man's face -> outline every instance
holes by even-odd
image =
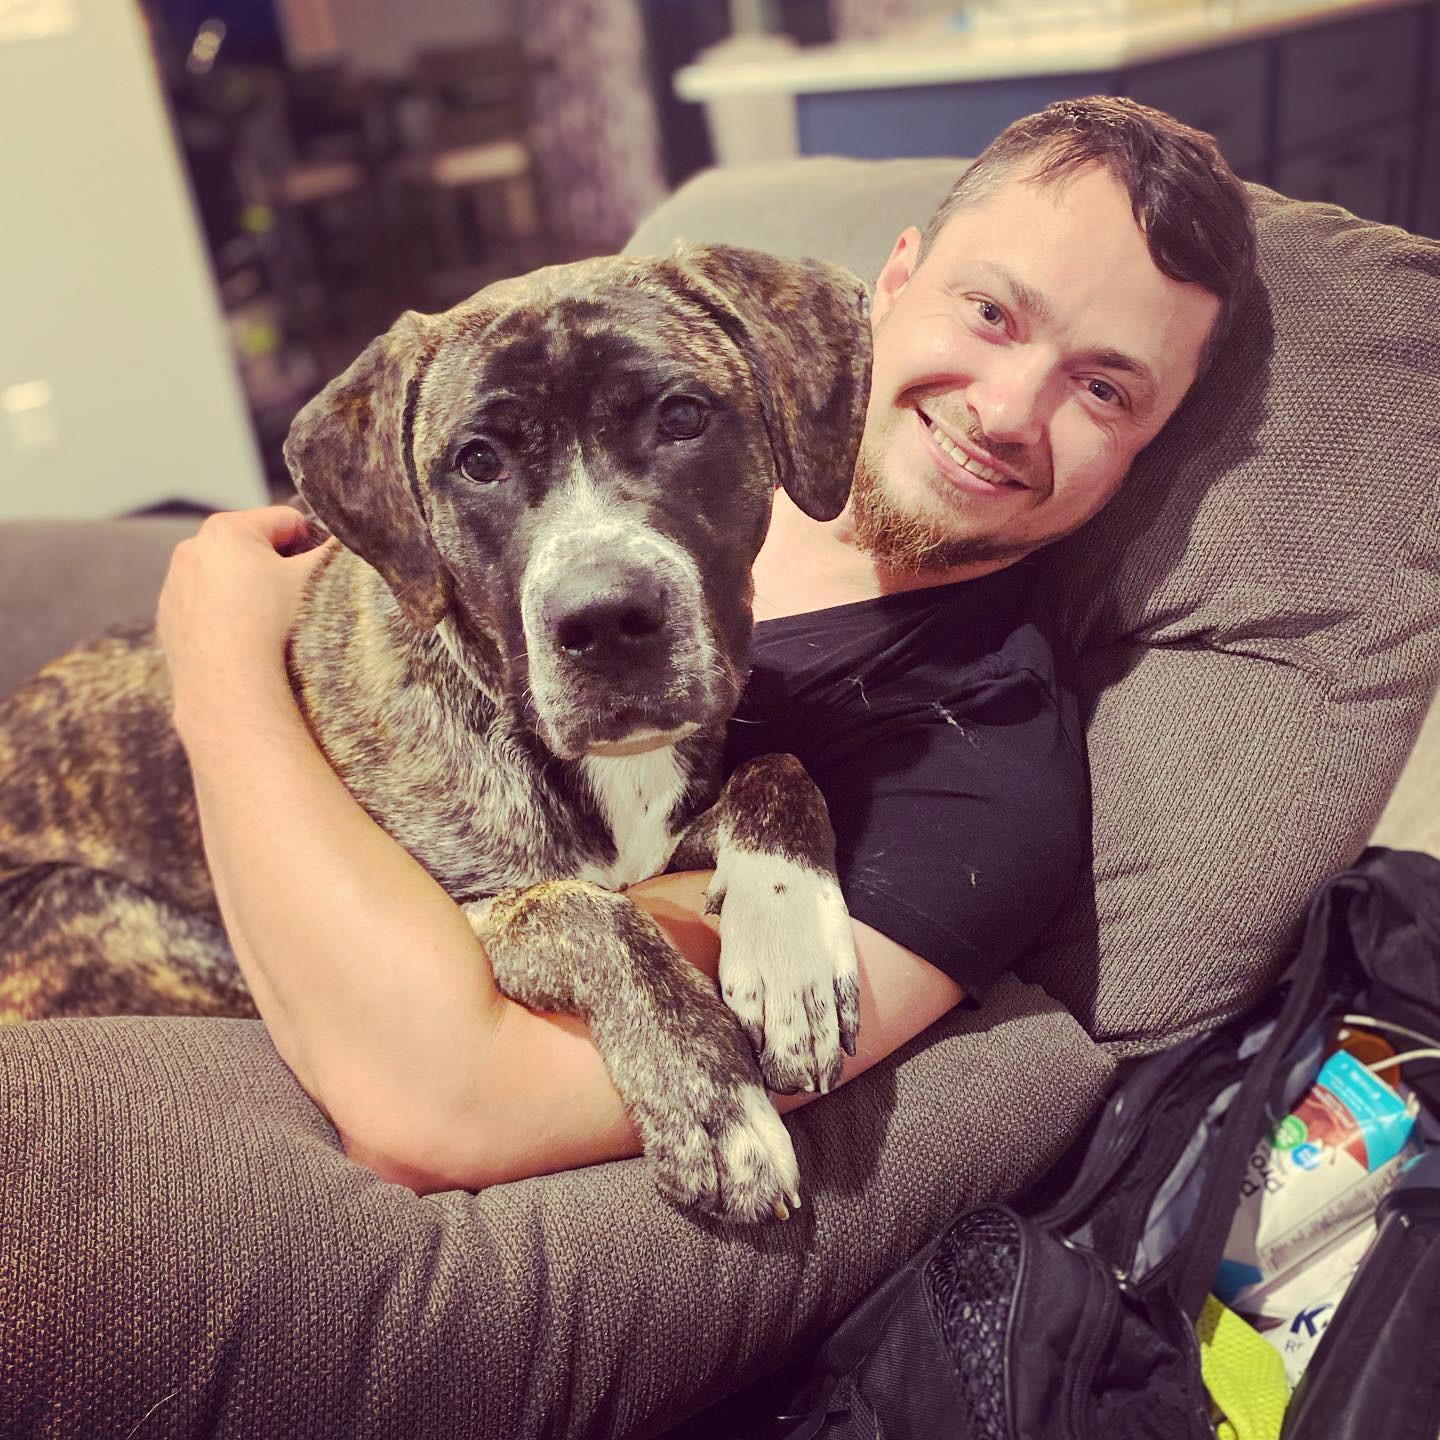
[[[1190,387],[1220,300],[1197,285],[1174,281],[1155,268],[1122,185],[1098,165],[1044,187],[1015,176],[950,218],[918,265],[919,231],[903,233],[876,283],[873,383],[851,509],[860,545],[891,568],[936,572],[980,563],[992,569],[1077,529],[1117,491],[1137,453],[1158,433]]]

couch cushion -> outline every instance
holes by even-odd
[[[1121,500],[1055,552],[1057,598],[1079,649],[1081,682],[1093,705],[1089,736],[1095,796],[1095,909],[1076,907],[1031,967],[1101,1035],[1125,1042],[1195,1027],[1241,1009],[1286,950],[1314,885],[1356,857],[1374,828],[1430,705],[1440,665],[1440,244],[1355,219],[1334,206],[1294,203],[1254,186],[1264,279],[1217,368],[1137,464]]]
[[[197,519],[138,518],[109,521],[12,522],[0,526],[0,689],[3,697],[48,661],[115,624],[153,618],[158,592],[174,546],[197,529]]]
[[[147,1019],[40,1022],[0,1030],[0,1429],[34,1437],[366,1436],[368,1440],[591,1440],[646,1435],[783,1360],[788,1347],[817,1336],[965,1205],[1018,1192],[1051,1165],[1100,1100],[1113,1065],[1056,1002],[1008,977],[997,985],[985,1012],[953,1012],[925,1037],[789,1121],[806,1184],[804,1208],[787,1223],[738,1232],[662,1203],[642,1161],[625,1161],[468,1194],[415,1195],[351,1164],[256,1022]]]
[[[628,255],[666,254],[679,242],[743,245],[781,255],[832,259],[873,283],[902,228],[909,224],[924,225],[968,160],[898,159],[880,162],[820,157],[761,165],[712,169],[692,179],[647,217],[625,248]]]
[[[1123,1049],[1143,1050],[1246,1009],[1283,961],[1306,899],[1318,881],[1356,856],[1373,828],[1423,719],[1440,673],[1440,400],[1440,246],[1323,205],[1294,203],[1254,186],[1263,276],[1220,362],[1136,465],[1124,491],[1096,520],[1050,552],[1049,573],[1086,707],[1094,792],[1094,880],[1022,968],[1065,1000],[1095,1035]],[[633,239],[632,250],[664,250],[678,237],[745,244],[837,260],[872,278],[899,229],[926,220],[965,161],[870,162],[827,159],[704,175],[676,194]]]

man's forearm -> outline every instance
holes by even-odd
[[[265,673],[233,691],[234,703],[176,715],[194,770],[204,836],[220,903],[242,971],[281,1054],[342,1134],[348,1154],[386,1178],[422,1191],[492,1184],[640,1153],[640,1144],[582,1018],[535,1013],[499,995],[485,954],[458,907],[405,850],[366,815],[325,760],[295,708],[282,674]],[[856,924],[861,980],[860,1046],[842,1078],[859,1074],[956,1003],[962,993],[948,978],[871,929]],[[658,878],[631,892],[688,960],[714,979],[719,935],[704,910],[707,873]],[[786,1111],[815,1097],[793,1095],[777,1102]]]
[[[204,837],[221,908],[243,974],[282,1056],[343,1133],[365,1135],[369,1145],[384,1150],[392,1131],[398,1144],[423,1115],[465,1113],[464,1095],[504,1006],[479,946],[460,910],[419,864],[359,807],[311,739],[279,672],[254,679],[228,708],[176,715],[192,763]]]
[[[289,558],[275,551],[295,539],[300,522],[292,509],[276,508],[213,517],[174,553],[156,617],[173,684],[175,720],[191,760],[212,876],[239,963],[278,1049],[341,1132],[349,1155],[386,1177],[422,1190],[484,1185],[638,1153],[640,1145],[583,1019],[535,1013],[498,995],[488,960],[459,909],[409,854],[365,814],[318,749],[292,699],[281,656],[305,587],[325,562],[326,548]],[[882,936],[856,925],[861,981],[861,1038],[846,1078],[888,1053],[959,998],[953,982]],[[706,874],[662,876],[631,892],[689,962],[715,977],[719,937],[705,910]],[[785,1110],[810,1097],[779,1100]]]

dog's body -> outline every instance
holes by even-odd
[[[788,756],[752,761],[721,787],[720,740],[745,678],[750,565],[764,535],[775,478],[814,514],[829,517],[843,506],[869,382],[862,288],[840,273],[719,249],[664,261],[592,261],[494,287],[443,317],[404,317],[298,417],[286,453],[305,498],[341,543],[320,564],[290,642],[291,682],[317,742],[358,800],[466,910],[506,995],[535,1007],[584,1013],[665,1192],[741,1219],[782,1212],[796,1185],[793,1152],[757,1080],[748,1034],[770,1089],[826,1088],[857,1025],[854,957],[822,801]],[[151,635],[112,636],[53,664],[0,710],[0,1019],[83,1013],[254,1013],[225,941],[205,865],[185,758],[169,720],[169,677]],[[673,865],[715,865],[726,1008],[635,907],[614,891]],[[804,353],[807,339],[844,348],[824,361]]]

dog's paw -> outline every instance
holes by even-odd
[[[661,1193],[679,1206],[695,1208],[731,1221],[748,1223],[788,1218],[791,1210],[800,1208],[798,1165],[788,1131],[761,1086],[748,1082],[722,1090],[690,1086],[684,1104],[648,1105],[634,1114],[645,1145],[645,1155]]]
[[[851,921],[835,876],[776,856],[744,851],[722,852],[707,898],[707,908],[720,914],[721,951],[719,977],[723,998],[745,1029],[758,1058],[764,1082],[772,1092],[827,1091],[839,1080],[846,1054],[852,1055],[859,1024],[858,972]]]

